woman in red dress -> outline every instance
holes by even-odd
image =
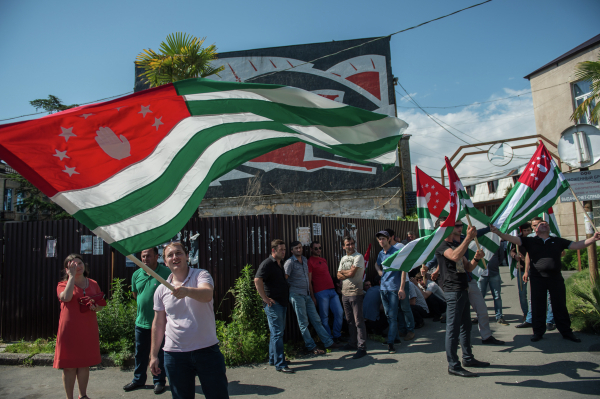
[[[89,274],[80,254],[71,254],[64,260],[63,280],[57,285],[57,294],[61,304],[61,309],[53,368],[64,369],[62,377],[67,399],[73,399],[75,379],[78,383],[79,398],[88,398],[86,393],[89,377],[89,367],[101,363],[98,326],[96,314],[102,307],[94,304],[89,305],[89,311],[81,312],[79,299],[86,296],[91,296],[102,292],[95,280],[87,278]]]

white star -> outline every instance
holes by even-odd
[[[435,194],[436,195],[440,194],[436,191]]]
[[[541,157],[537,157],[538,161],[540,158]]]
[[[450,204],[450,207],[454,207],[455,205],[452,201]]]
[[[143,117],[145,117],[147,113],[154,113],[149,109],[150,105],[146,106],[141,106],[141,111],[137,113],[142,114],[143,114]]]
[[[430,186],[427,184],[424,186],[427,188]]]
[[[121,108],[124,108],[122,107],[118,107],[114,109],[118,110],[116,111],[120,111]]]
[[[88,119],[86,118],[95,114],[92,113],[87,113],[89,114],[83,114],[79,116],[82,117],[85,119]]]
[[[532,173],[530,176],[532,176],[532,177],[536,175]]]
[[[530,171],[533,171],[533,168],[530,168]]]
[[[439,200],[436,200],[436,203],[439,203]]]
[[[66,155],[67,150],[63,151],[58,151],[56,148],[55,150],[56,152],[57,153],[52,156],[59,157],[62,162],[63,158],[70,158],[70,157]]]
[[[545,159],[546,157],[547,156],[543,155],[540,157]],[[539,159],[539,158],[538,157],[538,159]]]
[[[535,177],[535,180],[538,180],[538,177]]]
[[[78,174],[80,173],[75,171],[75,167],[70,168],[65,165],[65,170],[63,170],[63,172],[68,173],[70,177],[74,174]]]
[[[61,127],[61,129],[62,133],[58,135],[64,137],[66,142],[68,142],[68,139],[71,137],[76,137],[76,136],[72,131],[73,127],[67,129],[63,127]]]
[[[450,192],[450,195],[453,196],[456,194],[454,192]]]
[[[436,209],[437,207],[438,206],[433,206],[433,209]]]
[[[158,118],[155,118],[155,123],[151,126],[155,126],[156,128],[157,131],[159,126],[165,124],[161,121],[162,117]]]

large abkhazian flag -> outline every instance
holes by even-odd
[[[172,238],[193,214],[211,182],[241,164],[275,149],[300,141],[356,161],[378,163],[392,166],[396,162],[398,141],[408,125],[399,119],[338,103],[300,89],[276,85],[220,82],[203,79],[190,79],[147,90],[114,100],[71,109],[32,121],[14,123],[0,126],[0,157],[54,201],[107,242],[126,255],[160,244]]]
[[[569,189],[569,184],[541,141],[536,151],[524,170],[521,176],[492,218],[492,222],[502,233],[508,233],[518,228],[518,226],[528,221],[540,213],[545,211],[553,205],[560,194]]]
[[[459,204],[453,179],[454,178],[450,177],[449,208],[449,213],[446,219],[433,233],[410,242],[398,251],[383,261],[382,267],[384,272],[397,271],[403,271],[408,272],[414,268],[420,266],[426,261],[431,258],[431,256],[444,240],[452,234],[455,223],[458,218]]]
[[[550,228],[550,233],[551,233],[558,237],[561,237],[560,229],[559,229],[557,221],[552,207],[550,207],[547,211],[540,214],[537,216],[541,217],[549,224]]]

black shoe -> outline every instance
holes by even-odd
[[[351,344],[347,344],[342,347],[341,346],[341,350],[351,351],[352,350],[356,350],[357,348],[350,345]]]
[[[469,361],[464,361],[463,359],[462,363],[463,367],[486,367],[490,366],[490,363],[488,362],[484,362],[474,359],[473,359]]]
[[[290,374],[296,373],[295,372],[295,371],[286,366],[286,367],[276,370],[279,372]]]
[[[515,328],[531,328],[532,326],[532,324],[525,321],[525,322],[522,323],[515,326]]]
[[[547,323],[546,326],[547,331],[552,331],[556,329],[556,325],[552,323]]]
[[[352,357],[352,359],[358,359],[363,357],[366,356],[367,353],[366,350],[362,349],[363,350],[359,349]]]
[[[441,320],[441,316],[439,315],[435,315],[437,316],[434,316],[432,321],[435,322],[439,322]]]
[[[440,322],[445,324],[446,322],[446,317],[441,317]]]
[[[165,385],[162,383],[157,383],[155,384],[154,385],[154,393],[156,394],[160,394],[164,392],[165,390]]]
[[[388,344],[388,352],[391,353],[396,353],[396,350],[393,344]]]
[[[478,318],[473,318],[472,320],[472,324],[477,324],[478,322]]]
[[[420,329],[420,328],[424,327],[425,323],[424,322],[420,322],[422,323],[416,324],[414,328],[416,329]]]
[[[342,336],[341,336],[337,338],[340,342],[348,342],[349,340],[349,338]]]
[[[581,339],[577,338],[572,332],[569,334],[563,335],[563,339],[565,339],[569,340],[573,342],[580,343],[581,341]]]
[[[491,335],[488,339],[482,340],[482,344],[489,345],[503,345],[506,343],[503,341],[499,340],[492,336]]]
[[[127,392],[143,388],[145,388],[145,384],[140,384],[133,382],[131,382],[123,386],[123,390]]]
[[[533,342],[537,342],[541,340],[542,338],[543,340],[543,336],[541,335],[534,334],[531,338],[530,340]]]
[[[451,376],[452,375],[464,377],[478,377],[479,375],[475,373],[473,373],[461,367],[454,369],[448,368],[448,372]]]

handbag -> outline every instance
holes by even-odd
[[[106,302],[104,298],[104,293],[100,292],[100,293],[79,298],[78,301],[80,305],[80,312],[84,313],[90,311],[92,305],[101,306],[106,306]]]

